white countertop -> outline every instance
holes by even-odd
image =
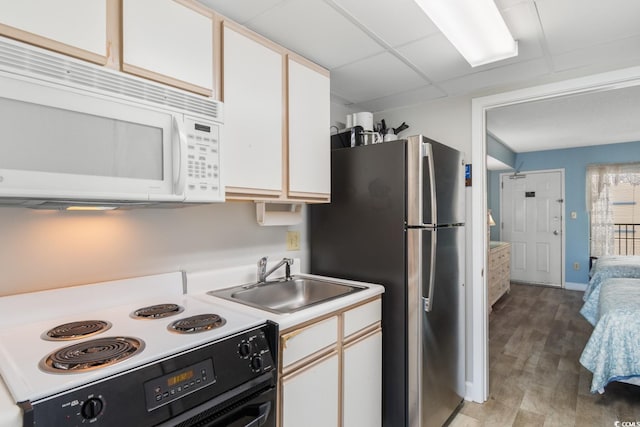
[[[295,276],[302,277],[315,278],[323,280],[329,280],[337,283],[360,286],[365,288],[363,290],[345,295],[326,302],[311,306],[293,313],[279,314],[263,310],[203,293],[191,294],[201,299],[214,301],[218,305],[227,305],[231,306],[236,310],[244,310],[252,314],[261,314],[267,319],[278,323],[280,331],[286,330],[308,321],[322,316],[326,314],[340,310],[384,293],[384,287],[376,284],[306,274],[298,274]]]
[[[246,305],[207,295],[206,291],[239,285],[248,282],[247,280],[235,281],[238,277],[247,277],[246,272],[241,267],[229,270],[212,272],[198,272],[188,275],[188,294],[203,301],[210,301],[215,304],[232,307],[238,311],[246,311],[247,314],[258,315],[278,323],[281,331],[286,330],[313,319],[345,308],[384,293],[384,287],[380,285],[312,275],[298,274],[299,276],[329,280],[339,283],[360,285],[366,289],[350,294],[289,314],[278,314],[251,307]],[[15,403],[4,382],[0,379],[0,427],[22,427],[22,414],[20,409]],[[241,276],[236,274],[242,272]],[[294,274],[299,273],[294,270]]]

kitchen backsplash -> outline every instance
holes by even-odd
[[[141,209],[125,211],[95,212],[70,212],[42,211],[19,208],[0,208],[0,234],[2,242],[0,246],[0,296],[179,270],[188,271],[223,268],[254,263],[262,256],[301,258],[301,271],[306,271],[308,248],[305,223],[290,227],[261,227],[256,223],[254,203],[225,203],[173,209]],[[301,251],[286,251],[286,230],[300,230]]]

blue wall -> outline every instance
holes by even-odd
[[[506,165],[514,167],[515,165],[516,154],[510,148],[505,145],[499,140],[487,133],[487,154],[492,157],[506,164]]]
[[[587,165],[597,163],[620,163],[640,161],[640,142],[632,142],[579,148],[522,153],[516,154],[516,164],[522,164],[521,171],[525,171],[552,169],[565,169],[565,209],[564,213],[565,223],[565,278],[566,282],[581,283],[588,283],[589,253],[589,223],[586,206],[585,195],[585,173]],[[490,171],[487,184],[491,189],[487,191],[491,196],[488,200],[489,208],[499,215],[500,206],[499,193],[499,176],[506,171]],[[498,240],[500,231],[496,230],[495,237],[492,232],[492,240]],[[573,269],[574,261],[581,265],[578,271]],[[571,219],[570,214],[574,210],[577,214],[577,219]],[[494,213],[494,219],[499,220]]]

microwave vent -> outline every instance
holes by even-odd
[[[124,96],[140,100],[206,116],[222,122],[222,113],[219,102],[206,97],[152,82],[103,67],[88,63],[29,45],[0,37],[0,68],[8,72],[21,75],[28,75],[35,78],[73,87],[80,87]]]

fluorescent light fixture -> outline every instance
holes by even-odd
[[[518,52],[518,44],[513,38],[493,0],[415,0],[428,16],[472,67],[478,66],[516,56]]]

